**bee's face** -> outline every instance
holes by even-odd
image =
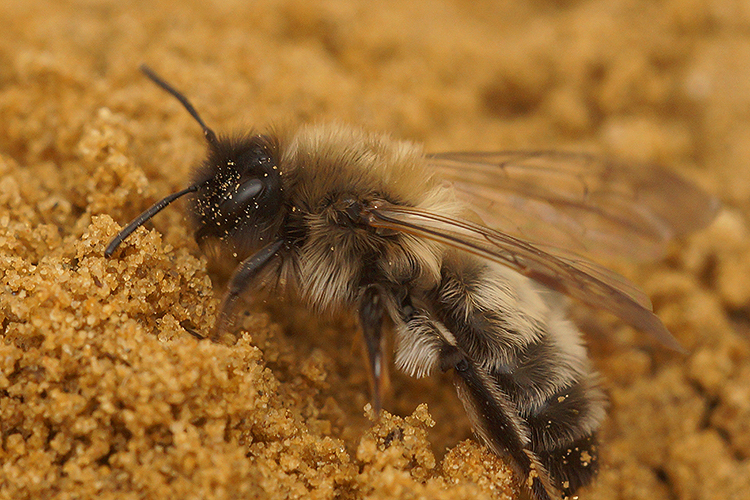
[[[225,241],[241,236],[244,245],[253,246],[264,241],[278,226],[283,218],[282,210],[283,200],[280,174],[277,163],[277,144],[266,136],[253,136],[237,139],[222,140],[210,148],[208,156],[195,178],[195,183],[201,185],[191,203],[196,231],[196,239],[200,245],[210,238]]]

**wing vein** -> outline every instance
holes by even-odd
[[[389,229],[433,240],[506,266],[552,289],[568,295],[588,305],[606,310],[635,327],[651,335],[665,345],[676,350],[683,349],[653,312],[647,296],[634,285],[621,276],[579,256],[555,255],[517,238],[463,219],[443,215],[415,208],[389,205],[384,205],[368,210],[368,221],[372,227]]]

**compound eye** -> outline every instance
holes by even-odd
[[[237,189],[229,193],[221,204],[221,209],[228,215],[237,214],[243,210],[255,199],[262,194],[265,188],[264,183],[259,179],[255,178],[246,181],[239,185]]]

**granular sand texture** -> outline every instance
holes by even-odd
[[[138,73],[140,63],[148,64],[189,96],[209,125],[218,131],[262,129],[267,125],[335,120],[425,143],[427,150],[564,149],[668,166],[719,197],[724,206],[713,226],[675,244],[660,262],[640,264],[613,258],[610,265],[640,285],[652,299],[657,313],[688,351],[687,356],[670,352],[609,316],[574,307],[611,400],[601,437],[602,472],[580,498],[644,500],[750,499],[750,149],[750,8],[740,1],[676,0],[395,1],[365,2],[283,0],[183,2],[5,0],[0,11],[0,499],[83,498],[512,499],[519,495],[506,465],[476,442],[447,375],[417,381],[393,372],[387,410],[376,420],[368,407],[368,387],[354,318],[316,318],[294,304],[257,301],[242,318],[243,333],[234,347],[197,339],[188,331],[209,332],[230,266],[201,253],[190,235],[181,201],[158,215],[106,260],[103,249],[120,228],[154,201],[183,187],[206,148],[198,126],[177,102]]]

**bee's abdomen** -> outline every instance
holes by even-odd
[[[598,471],[597,439],[594,433],[574,441],[550,450],[537,451],[537,455],[547,470],[553,483],[563,494],[565,498],[572,497],[578,489],[590,483]]]
[[[552,484],[568,495],[591,481],[597,470],[595,435],[604,416],[605,399],[589,362],[578,331],[564,316],[563,306],[545,297],[528,279],[495,265],[462,259],[451,261],[443,267],[442,281],[431,297],[436,308],[435,314],[455,337],[454,344],[483,369],[500,397],[507,399],[526,431],[525,448],[534,453],[548,472]]]
[[[570,380],[569,385],[547,396],[543,404],[529,404],[531,387],[519,388],[511,373],[494,377],[501,391],[508,394],[528,427],[530,435],[529,447],[538,457],[547,470],[554,485],[567,495],[571,495],[579,488],[589,483],[598,471],[598,459],[595,436],[604,415],[604,397],[595,380],[595,375],[587,374],[581,379]]]

